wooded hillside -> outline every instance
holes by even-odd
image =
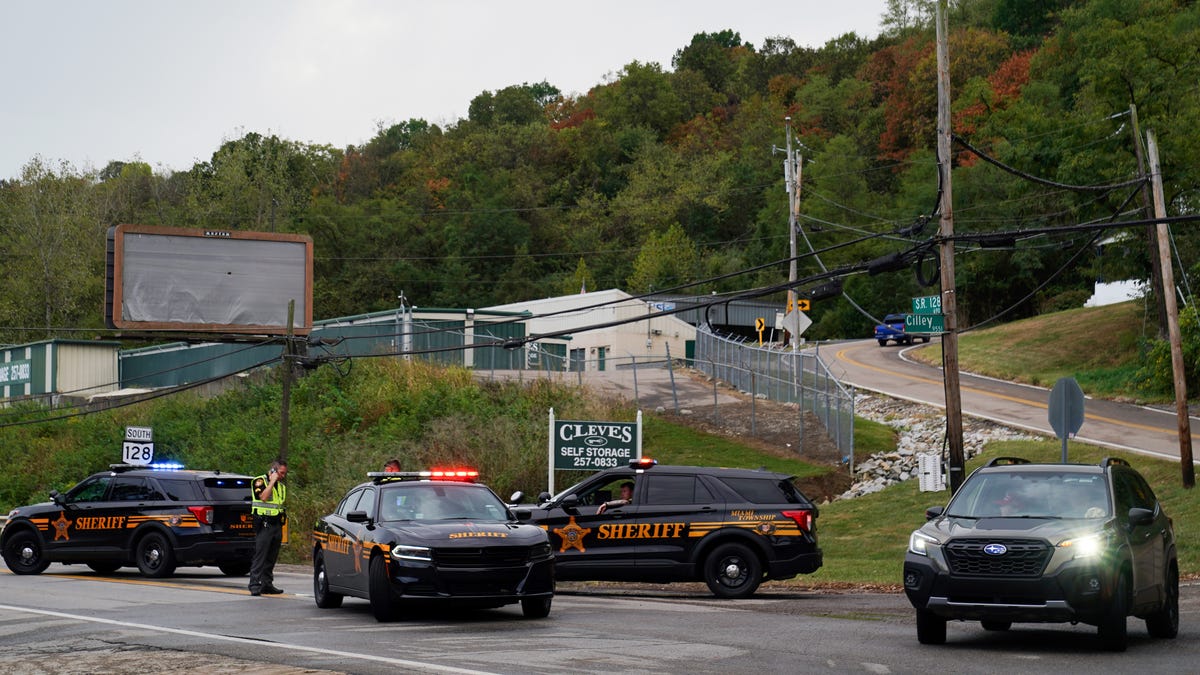
[[[474,97],[467,117],[443,128],[415,118],[382,129],[364,145],[338,148],[252,133],[226,143],[188,171],[160,173],[145,163],[112,162],[95,173],[35,156],[16,179],[0,182],[0,244],[6,292],[0,295],[0,343],[101,335],[105,230],[120,223],[308,233],[316,248],[315,318],[326,318],[394,307],[399,292],[421,307],[476,307],[613,286],[636,294],[688,285],[682,293],[725,293],[773,286],[787,280],[788,210],[781,165],[788,116],[803,163],[800,253],[801,279],[907,250],[901,270],[844,275],[844,297],[815,302],[810,338],[867,336],[872,315],[907,309],[910,297],[937,293],[918,280],[938,278],[917,250],[937,232],[936,76],[931,1],[893,0],[882,36],[869,41],[850,33],[819,47],[802,46],[783,36],[752,46],[731,29],[697,35],[666,64],[631,62],[583,95],[565,96],[550,82],[520,83]],[[1077,226],[1148,218],[1138,162],[1136,129],[1158,137],[1168,216],[1195,215],[1200,181],[1200,5],[1182,0],[959,0],[949,16],[953,132],[979,151],[956,145],[953,184],[956,232],[998,235],[960,244],[956,262],[960,327],[1081,305],[1097,279],[1150,278],[1148,229],[1096,230]],[[1172,228],[1182,289],[1200,272],[1200,230],[1192,223]]]

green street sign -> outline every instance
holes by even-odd
[[[910,314],[905,316],[905,332],[909,334],[939,334],[945,332],[944,325],[944,316],[941,314]]]
[[[925,315],[932,314],[942,314],[940,295],[929,296],[912,298],[912,313]]]

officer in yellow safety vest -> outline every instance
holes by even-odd
[[[287,463],[281,459],[273,462],[267,474],[258,476],[252,481],[252,510],[255,532],[255,546],[249,580],[249,591],[252,596],[267,594],[280,594],[285,592],[273,585],[273,571],[279,554],[286,517],[284,506],[287,487],[281,482],[287,476]]]

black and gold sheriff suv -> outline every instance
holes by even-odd
[[[526,618],[543,618],[549,615],[555,587],[553,556],[546,533],[536,526],[520,523],[507,505],[486,486],[475,482],[479,474],[472,470],[434,470],[417,472],[369,472],[369,480],[351,489],[333,512],[318,519],[313,535],[314,597],[318,608],[340,608],[345,595],[367,599],[378,622],[399,619],[406,608],[432,603],[473,608],[492,608],[519,603]]]
[[[604,470],[555,495],[541,493],[538,506],[514,506],[548,532],[555,555],[557,579],[655,582],[704,581],[716,597],[743,598],[754,594],[762,581],[787,579],[819,569],[823,557],[817,541],[817,507],[797,489],[791,476],[761,470],[661,465],[646,458],[631,460],[628,466]],[[632,483],[632,500],[619,499],[622,487]]]
[[[136,566],[144,576],[159,578],[171,576],[178,566],[216,565],[225,575],[240,576],[249,572],[254,546],[253,524],[250,515],[250,477],[214,471],[185,470],[175,463],[145,466],[113,465],[109,470],[91,475],[63,494],[51,490],[49,502],[19,507],[10,511],[0,537],[0,552],[7,567],[16,574],[40,574],[52,563],[84,564],[100,574],[110,573],[124,566]]]

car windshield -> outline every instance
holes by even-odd
[[[448,482],[412,482],[383,487],[380,499],[380,521],[432,520],[483,520],[508,521],[508,513],[504,503],[489,490],[473,485]]]
[[[949,504],[946,513],[953,517],[982,518],[994,517],[1055,518],[1106,518],[1112,513],[1104,476],[1096,473],[1043,471],[990,472],[973,475],[962,487]]]

